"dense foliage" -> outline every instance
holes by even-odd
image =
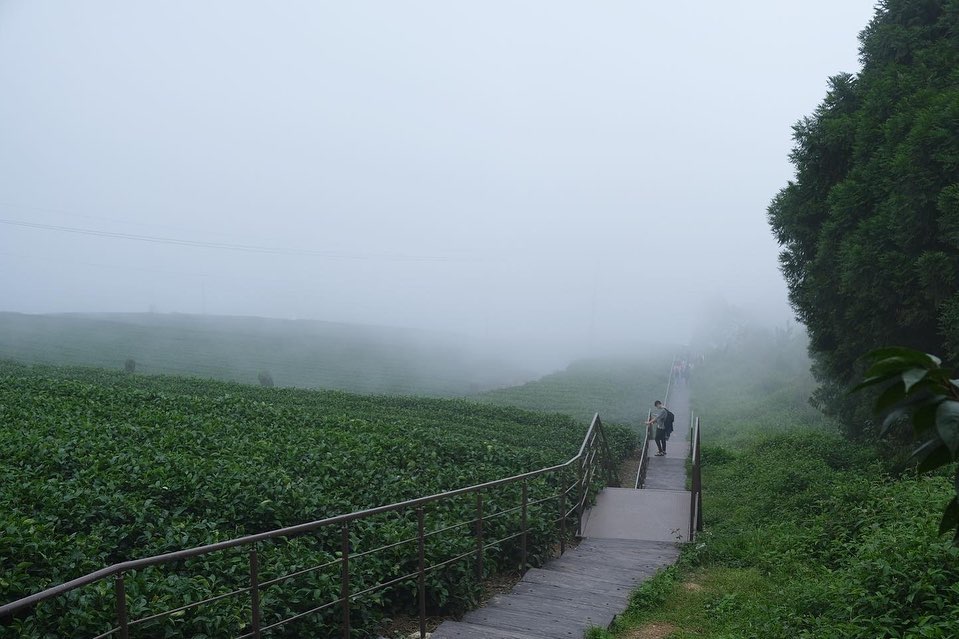
[[[929,352],[946,353],[952,361],[959,359],[959,9],[959,0],[886,0],[880,3],[874,19],[860,36],[863,67],[857,75],[844,74],[831,78],[828,95],[812,116],[805,118],[794,127],[795,146],[791,156],[797,175],[774,199],[769,209],[769,220],[782,249],[781,264],[798,317],[808,328],[822,386],[816,398],[824,408],[841,413],[854,435],[859,433],[871,414],[869,397],[849,399],[845,391],[864,369],[858,357],[884,344],[900,344]]]
[[[866,378],[856,389],[879,385],[886,387],[878,397],[876,409],[884,418],[882,431],[888,431],[906,419],[910,422],[917,445],[911,456],[918,461],[917,470],[921,472],[938,469],[952,464],[959,459],[959,380],[955,380],[955,373],[941,366],[941,360],[933,356],[909,349],[890,347],[871,352],[872,364],[866,373]],[[955,484],[956,493],[946,508],[940,527],[940,533],[953,532],[953,542],[959,545],[959,469],[956,469]]]
[[[31,367],[0,361],[0,601],[7,602],[115,562],[203,544],[474,484],[562,462],[576,453],[587,426],[566,416],[455,401],[264,388],[184,378],[143,376],[93,370]],[[244,552],[225,552],[131,575],[127,585],[134,617],[245,586],[248,568]],[[111,584],[101,582],[54,602],[38,605],[32,615],[0,626],[0,637],[41,637],[41,627],[59,637],[101,633],[113,611]],[[180,615],[147,631],[152,636],[239,635],[251,619],[248,597],[230,597],[195,614]],[[339,529],[260,546],[263,580],[333,558],[340,544]],[[338,596],[338,566],[265,589],[263,607],[267,620],[275,620]],[[407,546],[350,562],[355,590],[415,570],[415,553]],[[459,562],[430,575],[431,609],[462,606],[476,594],[471,562]],[[364,521],[351,529],[351,544],[361,551],[415,536],[415,516],[407,513]],[[369,629],[389,610],[413,609],[414,582],[405,582],[354,604],[354,625]],[[550,502],[531,509],[531,560],[540,562],[558,538]],[[428,560],[434,564],[474,548],[469,526],[429,538]],[[429,531],[472,518],[474,503],[472,497],[426,509]],[[515,568],[518,539],[487,551],[488,571]],[[490,515],[518,505],[517,485],[487,494],[486,514]],[[486,533],[493,540],[516,532],[518,511],[490,520]],[[339,614],[332,610],[287,628],[288,633],[322,632],[323,623],[336,623]],[[613,448],[620,457],[633,443],[627,430],[609,427]],[[544,481],[531,484],[531,499],[553,489]]]

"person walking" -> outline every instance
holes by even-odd
[[[655,441],[658,451],[655,455],[660,457],[666,455],[666,443],[667,437],[665,420],[668,411],[661,401],[657,400],[654,404],[654,408],[650,412],[650,417],[646,424],[654,427],[654,435]]]

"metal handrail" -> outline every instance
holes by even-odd
[[[694,541],[697,532],[702,531],[703,527],[702,504],[701,454],[700,418],[696,416],[692,433],[691,468],[690,512],[689,541]]]
[[[341,527],[343,541],[340,558],[313,568],[340,564],[342,569],[342,592],[339,598],[312,611],[316,611],[338,604],[343,606],[343,637],[350,634],[349,601],[371,590],[349,593],[349,561],[353,558],[400,545],[395,543],[353,555],[349,550],[349,523],[384,513],[415,510],[419,524],[417,537],[403,542],[419,541],[420,569],[411,576],[391,580],[389,584],[418,577],[419,587],[421,636],[425,636],[425,611],[424,574],[455,561],[475,555],[477,577],[483,575],[483,555],[486,548],[516,537],[522,537],[520,571],[525,570],[527,562],[528,506],[559,498],[560,551],[565,552],[568,517],[575,514],[581,527],[585,508],[589,502],[598,458],[605,468],[607,480],[612,481],[614,471],[608,442],[598,413],[596,412],[576,455],[562,463],[509,477],[435,494],[215,543],[114,564],[7,604],[0,606],[0,619],[84,586],[114,577],[117,606],[117,626],[100,636],[117,636],[126,639],[129,626],[177,613],[182,607],[131,620],[127,616],[124,574],[130,571],[175,562],[241,546],[250,546],[251,585],[222,596],[249,593],[253,600],[251,631],[242,636],[260,637],[262,631],[302,617],[307,613],[297,614],[281,622],[260,627],[259,589],[313,569],[301,570],[263,583],[259,583],[257,542],[299,536],[325,527],[337,525]],[[466,524],[476,524],[477,545],[474,551],[428,567],[423,563],[423,545],[425,538],[440,531],[425,532],[423,506],[469,493],[477,494],[477,517]],[[522,481],[522,504],[514,510],[521,510],[522,530],[517,534],[491,542],[483,541],[483,492],[493,488]],[[560,487],[558,493],[551,498],[529,501],[527,492],[529,479],[569,469],[576,470],[577,481],[568,488]],[[566,510],[566,499],[576,487],[579,491],[571,510]],[[488,520],[502,513],[486,516]]]
[[[634,488],[641,489],[644,485],[648,467],[648,460],[649,440],[651,436],[651,428],[648,423],[651,417],[651,408],[647,413],[646,428],[641,452],[640,461],[637,470]],[[668,401],[670,388],[677,357],[674,355],[671,363],[669,369],[666,388],[663,400],[664,406]]]
[[[644,485],[648,467],[648,459],[649,443],[651,436],[651,426],[647,423],[646,425],[639,463],[637,470],[634,488],[641,489]],[[651,411],[648,411],[647,418],[648,422],[651,416]]]

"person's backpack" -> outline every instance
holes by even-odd
[[[670,411],[666,408],[666,413],[664,418],[664,422],[665,430],[667,437],[670,435],[673,430],[673,426],[675,415]]]

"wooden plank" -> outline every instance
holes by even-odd
[[[681,552],[679,546],[673,542],[655,542],[662,545],[658,547],[640,547],[630,546],[636,541],[624,539],[586,539],[577,548],[568,551],[563,556],[590,556],[594,554],[633,557],[631,556],[659,556],[669,558],[677,558]],[[646,544],[651,542],[642,542]]]
[[[675,559],[678,554],[669,554],[659,551],[637,551],[607,550],[603,551],[596,550],[592,551],[570,552],[563,555],[562,559],[569,559],[575,561],[582,561],[619,566],[640,565],[661,562],[669,562]]]
[[[588,602],[581,600],[556,600],[541,596],[521,594],[514,592],[495,604],[499,609],[536,615],[547,615],[553,617],[561,617],[587,620],[591,625],[608,626],[616,614],[622,610],[622,601],[613,606],[610,600],[599,602]]]
[[[551,560],[542,568],[528,570],[510,594],[498,595],[482,608],[467,613],[460,622],[444,622],[433,635],[434,639],[580,639],[589,626],[607,627],[617,613],[626,608],[630,591],[643,580],[679,557],[679,546],[673,541],[654,541],[614,538],[610,539],[586,538],[560,558]],[[664,505],[670,505],[675,500],[669,491],[658,491],[647,494],[661,508],[645,521],[662,519]],[[617,499],[633,499],[622,494],[609,502],[615,506]]]
[[[651,457],[643,489],[685,490],[687,476],[685,458],[689,453],[685,451],[681,457]]]
[[[546,565],[546,570],[591,578],[619,584],[632,588],[644,578],[655,574],[657,568],[651,565],[647,568],[624,571],[615,571],[603,566],[590,566],[565,564],[557,562]]]
[[[588,588],[595,592],[607,593],[623,593],[628,594],[631,590],[631,586],[595,578],[561,572],[542,569],[531,569],[524,575],[523,582],[540,583],[578,588]]]
[[[667,563],[663,560],[655,557],[635,558],[631,560],[624,559],[618,562],[605,558],[601,560],[594,557],[563,557],[563,558],[555,560],[543,567],[547,569],[559,569],[582,570],[587,575],[599,572],[607,572],[614,575],[619,574],[629,575],[635,572],[645,572],[650,569],[654,569]]]
[[[621,592],[605,592],[599,593],[590,588],[563,586],[552,584],[525,582],[520,582],[513,588],[513,594],[523,594],[546,598],[559,601],[578,601],[602,604],[607,603],[611,606],[618,606],[621,611],[624,607],[628,599],[626,588]]]
[[[613,549],[645,551],[672,551],[678,553],[681,546],[674,541],[650,540],[620,539],[612,538],[607,539],[603,538],[583,538],[577,546],[568,550],[567,552],[573,552],[580,549],[590,549],[595,548],[612,550]]]
[[[550,598],[542,592],[534,593],[523,593],[515,590],[509,594],[495,597],[489,602],[493,605],[501,605],[508,608],[527,609],[533,606],[561,606],[572,610],[586,612],[602,612],[614,607],[608,597],[588,599],[584,598],[563,600]],[[587,594],[587,591],[581,591],[581,594]]]
[[[483,608],[464,615],[463,621],[493,628],[498,628],[512,632],[533,633],[554,639],[580,639],[583,633],[592,623],[589,617],[581,618],[566,615],[562,616],[537,614],[527,614],[499,609]]]
[[[506,631],[506,630],[464,622],[444,621],[431,635],[431,639],[548,639],[545,635]]]

